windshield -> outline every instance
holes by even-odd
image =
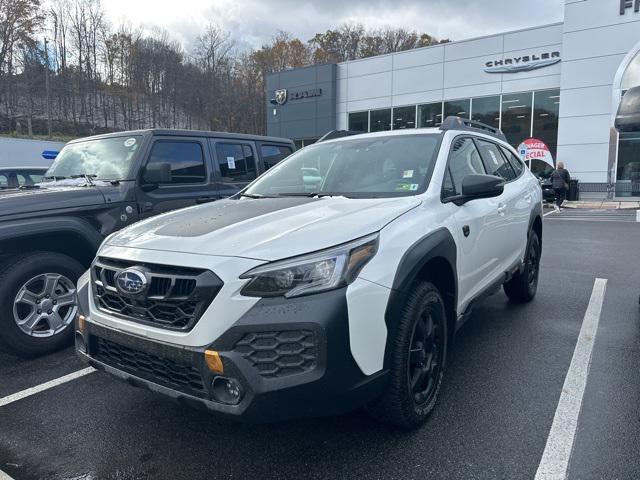
[[[338,195],[364,197],[384,197],[414,195],[426,188],[427,174],[432,164],[436,148],[439,142],[439,135],[425,134],[352,139],[345,141],[315,144],[298,151],[271,169],[250,186],[243,194],[250,196],[324,195]]]
[[[74,176],[88,175],[97,179],[108,180],[121,180],[126,179],[135,153],[140,145],[141,136],[127,136],[83,141],[66,145],[62,150],[46,174],[47,177],[62,178],[70,178]]]

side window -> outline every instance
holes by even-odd
[[[250,182],[256,178],[256,164],[254,155],[250,146],[245,144],[223,143],[216,143],[216,151],[223,182]]]
[[[4,174],[0,174],[0,188],[9,188],[9,181],[8,176]]]
[[[472,139],[468,137],[464,138],[456,138],[452,144],[447,172],[444,180],[443,193],[444,198],[462,194],[462,180],[466,175],[475,174],[486,174],[485,170],[478,151]]]
[[[172,176],[171,184],[194,184],[206,182],[206,170],[204,160],[204,156],[201,144],[197,142],[167,141],[161,140],[154,143],[148,162],[148,164],[165,162],[170,164]]]
[[[494,143],[479,139],[477,140],[480,151],[483,160],[488,174],[501,177],[506,181],[512,180],[516,177],[515,173],[501,152],[498,146]]]
[[[265,170],[267,170],[275,165],[288,156],[292,153],[292,148],[284,146],[268,145],[262,145],[261,149],[264,165]]]
[[[512,167],[515,173],[516,177],[519,177],[524,171],[525,167],[521,159],[519,158],[506,148],[502,146],[499,146]]]

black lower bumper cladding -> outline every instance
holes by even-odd
[[[300,417],[338,414],[351,410],[371,400],[381,393],[386,381],[385,371],[366,377],[354,361],[350,351],[346,297],[346,289],[293,299],[274,298],[262,299],[224,334],[209,346],[188,347],[158,342],[124,333],[87,321],[82,334],[86,352],[78,351],[79,356],[87,363],[135,386],[146,388],[192,406],[250,421],[277,421]],[[208,369],[204,360],[205,349],[217,350],[224,363],[224,376],[236,380],[242,387],[243,397],[236,406],[214,401],[211,389],[215,374]]]

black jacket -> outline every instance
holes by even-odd
[[[563,189],[568,187],[570,181],[570,177],[569,173],[566,169],[562,168],[557,168],[551,175],[552,188],[557,189]]]

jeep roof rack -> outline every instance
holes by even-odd
[[[327,133],[320,138],[317,143],[334,139],[361,134],[366,132],[350,130],[332,130]]]
[[[481,132],[495,137],[506,142],[507,140],[503,132],[498,128],[476,121],[456,116],[447,116],[440,127],[440,131],[455,130],[482,131]]]

